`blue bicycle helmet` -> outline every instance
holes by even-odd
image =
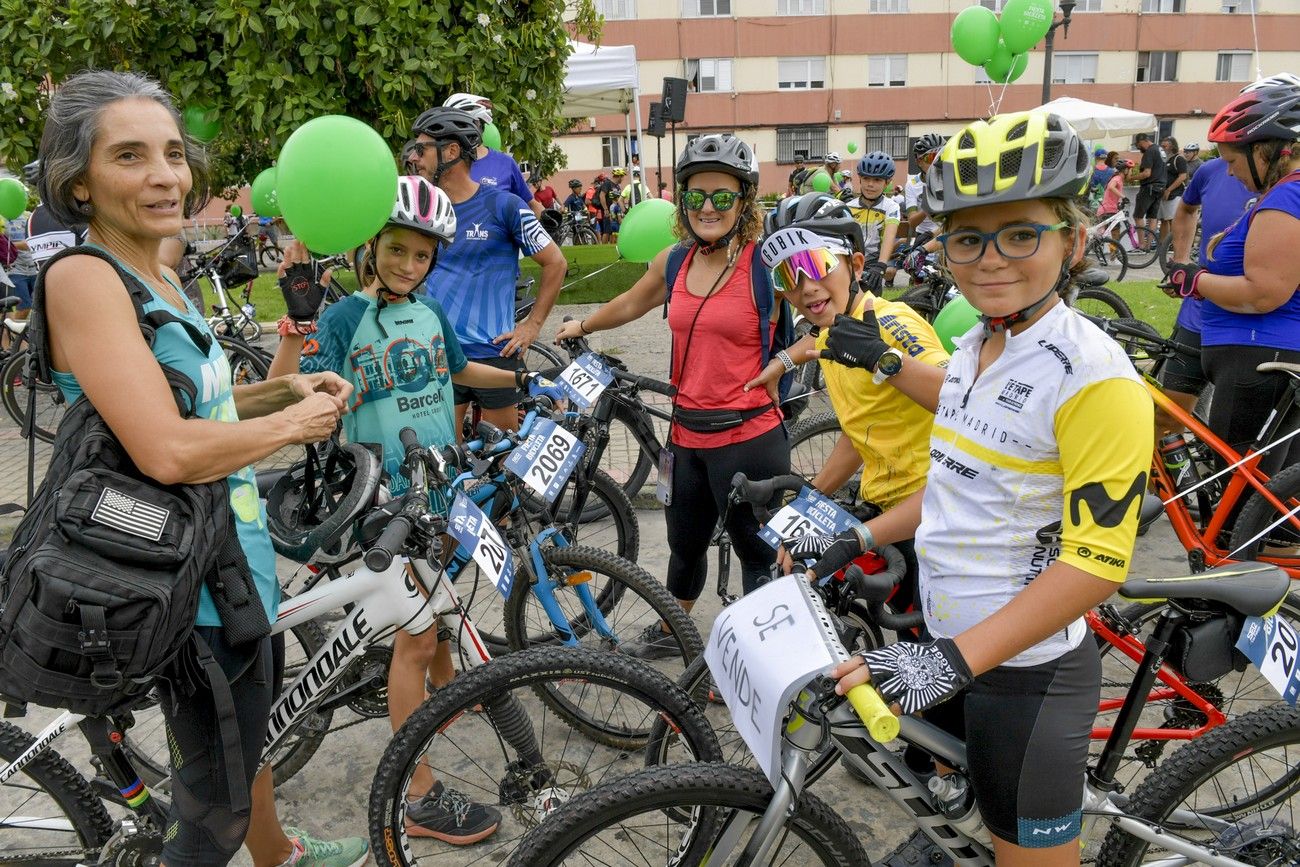
[[[865,155],[859,161],[856,168],[856,174],[862,177],[891,179],[896,174],[896,165],[891,156],[879,151],[875,151]]]

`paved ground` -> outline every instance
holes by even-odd
[[[367,800],[373,774],[388,737],[388,722],[376,719],[331,735],[304,771],[280,788],[277,798],[284,821],[332,835],[365,834]],[[817,784],[817,793],[844,813],[874,856],[881,856],[910,830],[894,807],[878,794],[853,781],[837,768]],[[615,332],[596,335],[591,341],[596,348],[621,355],[637,373],[663,377],[667,373],[666,326],[653,313],[640,322]],[[26,449],[8,418],[0,420],[0,502],[25,501]],[[1135,564],[1136,574],[1171,574],[1183,571],[1186,557],[1163,520],[1139,544]],[[652,508],[639,509],[642,539],[640,565],[655,576],[663,577],[666,563],[662,512]],[[477,863],[501,863],[509,854],[504,846],[435,853],[432,862],[441,865]],[[705,635],[720,606],[712,592],[712,577],[694,617]],[[67,738],[58,747],[79,767],[86,768],[85,751],[77,748],[76,738]],[[35,709],[21,724],[33,731],[52,716]],[[561,315],[583,316],[591,307],[565,307],[555,313],[552,325],[558,325]],[[38,461],[48,461],[48,446],[38,450]]]

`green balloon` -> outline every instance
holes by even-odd
[[[954,339],[964,334],[979,321],[980,313],[964,297],[959,295],[944,306],[934,320],[933,327],[943,346],[949,353],[953,352],[955,347]]]
[[[846,147],[848,153],[852,154],[857,152],[858,148],[857,144],[854,142],[849,142]]]
[[[234,217],[239,217],[243,215],[242,206],[235,204],[230,207],[230,214]]]
[[[397,170],[393,155],[380,135],[360,120],[342,115],[327,115],[311,120],[295,131],[284,144],[276,170],[276,188],[279,207],[291,232],[313,252],[329,255],[348,251],[368,241],[382,229],[392,211],[397,190]]]
[[[829,192],[831,185],[831,179],[828,173],[819,171],[811,177],[810,185],[814,191],[824,193]]]
[[[485,125],[482,136],[482,141],[484,145],[493,150],[502,150],[502,144],[500,131],[494,123],[489,123]]]
[[[994,54],[1000,33],[997,15],[992,10],[980,5],[975,5],[961,11],[954,20],[951,29],[951,41],[955,52],[965,61],[973,65],[980,66],[987,62]]]
[[[183,115],[184,126],[192,137],[205,144],[210,142],[218,136],[221,130],[221,124],[219,113],[211,107],[196,105],[192,105],[185,108]]]
[[[251,192],[251,200],[255,212],[264,216],[279,216],[281,212],[276,189],[277,173],[275,167],[270,167],[259,173],[252,183]]]
[[[1000,28],[1003,41],[1012,54],[1021,54],[1030,50],[1045,37],[1051,26],[1054,14],[1054,0],[1007,0],[1001,13]]]
[[[7,220],[11,220],[20,217],[26,208],[28,196],[25,186],[15,178],[2,178],[0,182],[0,216]]]
[[[631,262],[646,263],[651,261],[661,252],[676,243],[677,239],[673,231],[674,221],[674,204],[658,198],[645,200],[629,209],[619,228],[617,249],[621,257]]]
[[[995,83],[1004,84],[1015,80],[1021,76],[1027,68],[1028,60],[1028,54],[1013,54],[1003,42],[999,42],[995,53],[983,66],[985,73]]]

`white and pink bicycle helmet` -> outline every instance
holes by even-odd
[[[437,240],[440,246],[451,244],[456,232],[456,218],[452,204],[446,193],[423,177],[409,175],[399,177],[395,204],[386,225],[406,228]]]

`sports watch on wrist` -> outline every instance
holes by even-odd
[[[901,371],[903,364],[903,354],[898,348],[890,348],[880,356],[873,374],[873,383],[878,385]]]

